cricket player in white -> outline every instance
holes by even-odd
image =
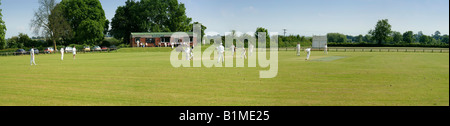
[[[34,65],[32,64],[37,65],[35,62],[35,55],[34,46],[33,46],[30,51],[31,60],[30,61],[30,65]]]
[[[309,60],[310,55],[311,51],[311,48],[306,48],[308,49],[305,49],[306,54],[307,52],[307,56],[305,60]]]
[[[190,60],[190,53],[191,55],[190,47],[187,45],[185,45],[185,46],[186,60]]]
[[[241,58],[247,59],[245,58],[247,58],[246,54],[246,50],[245,47],[242,47],[242,49]]]
[[[232,53],[233,58],[234,57],[235,49],[235,47],[233,43],[230,48]]]
[[[190,51],[190,59],[193,60],[194,56],[193,52],[195,51],[193,51],[194,47],[192,47]]]
[[[327,44],[325,44],[324,49],[324,53],[327,54],[328,54],[328,50],[327,52],[328,48],[327,50]]]
[[[61,55],[61,60],[63,60],[64,56],[64,48],[62,48],[60,49]]]
[[[139,47],[140,41],[138,40],[136,41],[137,47]]]
[[[299,42],[297,45],[296,51],[297,49],[297,56],[300,56],[300,51],[301,47]]]
[[[73,59],[75,59],[76,53],[76,49],[74,45],[73,50]]]
[[[249,56],[252,56],[254,46],[252,45],[254,44],[250,44],[249,47]]]
[[[223,57],[224,50],[224,46],[222,44],[222,42],[218,48],[219,57],[218,58],[218,62],[217,63],[221,62],[219,61],[224,62],[224,55]]]

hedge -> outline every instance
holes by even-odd
[[[330,42],[326,45],[328,45],[328,47],[428,47],[445,48],[449,48],[449,44],[420,44],[416,43],[408,44],[385,44],[379,45],[379,44],[361,43],[338,43]]]

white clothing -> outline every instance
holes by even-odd
[[[218,52],[221,53],[225,52],[224,51],[224,46],[222,45],[221,44],[218,48]]]
[[[63,60],[64,56],[64,49],[62,47],[60,51],[61,53],[61,60]]]
[[[242,58],[246,59],[247,58],[246,54],[246,50],[243,46],[242,50],[241,57]]]
[[[300,56],[300,52],[301,48],[300,44],[297,44],[297,56]]]
[[[231,45],[230,50],[231,48],[232,56],[234,56],[235,50],[234,51],[235,47],[234,45]]]
[[[35,53],[34,55],[35,52],[33,48],[30,50],[30,54],[31,58],[30,61],[30,65],[34,65],[32,64],[36,65],[35,60]]]
[[[73,55],[76,55],[76,48],[73,48]]]
[[[31,58],[34,58],[34,49],[33,48],[30,50],[30,54]]]
[[[221,45],[216,49],[218,49],[219,57],[218,58],[218,62],[217,60],[218,64],[220,61],[224,62],[224,56],[223,55],[224,51],[224,47],[225,46]]]
[[[191,58],[190,54],[191,55],[190,47],[186,47],[185,50],[186,56],[186,60],[190,60],[190,56]]]
[[[307,52],[307,55],[306,60],[309,60],[310,55],[311,51],[311,48],[307,48],[305,51]]]
[[[325,48],[324,51],[325,54],[328,54],[327,47],[327,45],[325,45],[324,48]]]

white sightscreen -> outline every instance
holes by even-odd
[[[312,48],[315,49],[323,49],[325,45],[326,43],[327,45],[327,36],[313,36]]]

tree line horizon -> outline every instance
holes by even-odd
[[[187,16],[185,5],[177,0],[127,0],[123,6],[117,7],[114,17],[110,21],[105,17],[105,13],[99,0],[63,0],[59,3],[54,0],[39,0],[39,8],[35,12],[34,17],[30,22],[31,29],[37,37],[30,38],[27,34],[21,33],[17,36],[5,39],[6,26],[0,11],[0,49],[13,48],[21,48],[34,46],[42,48],[45,47],[52,47],[74,45],[94,46],[95,45],[106,46],[115,45],[119,47],[129,47],[131,32],[193,32],[193,24],[202,24],[199,22],[193,22],[192,18]],[[448,47],[449,41],[447,34],[443,35],[438,31],[431,35],[425,35],[420,31],[416,33],[412,31],[407,31],[403,33],[396,31],[392,31],[388,19],[381,19],[376,23],[375,28],[370,30],[367,34],[362,34],[355,36],[347,35],[340,33],[327,33],[327,38],[330,46],[393,46],[391,45],[404,46]],[[279,35],[279,47],[295,47],[299,42],[304,46],[310,46],[312,42],[312,37],[298,35]],[[255,33],[260,32],[264,32],[269,33],[267,29],[262,27],[257,27]],[[206,26],[201,25],[201,37],[205,36]],[[110,35],[113,38],[105,38]],[[235,33],[235,29],[230,31]],[[269,42],[270,37],[267,36]]]

